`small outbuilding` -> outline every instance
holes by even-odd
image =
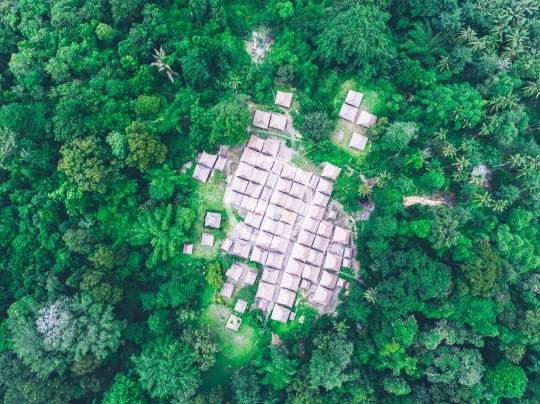
[[[239,281],[241,277],[244,270],[244,267],[238,263],[234,263],[226,272],[226,276],[231,279],[235,281]]]
[[[273,298],[276,286],[275,285],[264,282],[259,282],[258,291],[257,289],[256,297],[271,301],[273,300]]]
[[[341,108],[339,114],[340,117],[351,122],[354,122],[357,114],[358,112],[358,108],[344,103]]]
[[[319,304],[323,305],[327,305],[330,303],[332,296],[332,292],[326,289],[320,285],[318,285],[316,289],[313,297],[313,301]]]
[[[247,147],[248,147],[255,150],[259,152],[261,152],[264,144],[264,139],[256,135],[251,135],[248,141]]]
[[[365,150],[365,148],[369,139],[365,136],[354,132],[348,147],[354,148],[361,151]]]
[[[215,164],[217,159],[217,155],[209,154],[203,151],[199,157],[198,162],[199,164],[211,169],[213,168]]]
[[[335,287],[338,279],[337,275],[335,275],[327,271],[323,271],[320,281],[320,285],[327,288],[332,289]]]
[[[203,183],[206,183],[211,173],[211,169],[200,164],[197,164],[193,173],[192,178]]]
[[[264,154],[275,158],[278,154],[279,148],[281,141],[276,139],[270,138],[265,139],[265,140],[262,152]]]
[[[221,220],[221,215],[217,213],[209,212],[207,212],[205,219],[205,225],[206,227],[210,227],[218,229],[220,228]]]
[[[334,234],[332,238],[332,241],[338,243],[346,245],[348,245],[350,241],[351,234],[351,230],[341,228],[336,226],[335,229]]]
[[[191,243],[184,243],[183,246],[183,253],[189,255],[191,255],[193,252],[194,245]]]
[[[330,197],[333,191],[333,183],[324,179],[320,179],[320,180],[316,189],[316,191],[326,195]]]
[[[214,170],[223,171],[225,170],[226,162],[227,164],[227,159],[223,157],[219,156],[218,156],[217,160],[214,166]]]
[[[233,314],[231,314],[227,322],[226,327],[226,328],[236,332],[237,331],[239,330],[240,326],[242,323],[242,319],[239,317]]]
[[[351,90],[349,90],[346,97],[345,102],[347,104],[357,108],[359,107],[361,102],[363,98],[363,93],[358,92]]]
[[[292,93],[277,91],[275,99],[275,104],[286,108],[290,108],[292,103],[293,93]]]
[[[223,283],[220,293],[220,295],[226,298],[231,298],[232,295],[234,290],[234,285],[229,283]]]
[[[231,254],[234,255],[238,256],[242,258],[246,259],[250,256],[249,255],[251,249],[251,245],[249,242],[241,240],[237,240],[234,244]]]
[[[341,173],[342,169],[330,163],[326,162],[322,171],[321,176],[335,181],[339,175]]]
[[[214,243],[214,237],[212,234],[208,233],[203,233],[201,239],[201,245],[204,246],[212,247]]]
[[[238,299],[235,305],[234,310],[235,311],[242,314],[246,311],[248,303],[247,301],[240,299]]]
[[[269,128],[275,129],[280,131],[284,131],[286,127],[287,123],[287,116],[283,114],[277,114],[273,113],[272,112],[270,121]]]
[[[221,248],[223,250],[226,252],[228,252],[231,247],[233,243],[233,242],[230,238],[226,238],[223,242]]]
[[[245,276],[244,280],[244,284],[252,286],[255,282],[257,277],[257,273],[253,271],[249,270],[248,270]]]
[[[296,296],[295,292],[282,288],[281,287],[278,294],[277,303],[291,308],[292,308],[295,300]]]
[[[331,270],[335,272],[339,272],[341,267],[342,259],[342,258],[331,253],[327,253],[325,259],[323,267],[326,269]]]
[[[365,127],[370,127],[375,125],[377,121],[378,118],[374,115],[366,111],[361,111],[357,121],[357,124]]]
[[[272,113],[256,110],[254,115],[253,122],[253,126],[258,127],[264,129],[268,129]]]
[[[292,311],[277,304],[276,303],[272,312],[271,319],[274,320],[278,321],[284,324],[286,324],[288,320],[291,313],[291,312]]]

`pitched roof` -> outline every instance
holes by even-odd
[[[247,146],[248,147],[255,150],[259,152],[261,152],[264,144],[264,139],[256,135],[251,135],[248,141]]]
[[[250,181],[246,189],[245,194],[252,197],[253,198],[258,199],[260,196],[262,192],[263,186],[254,182]]]
[[[279,274],[280,276],[280,271],[266,267],[263,268],[263,273],[261,278],[261,282],[262,281],[272,284],[276,284],[278,282]]]
[[[297,238],[297,242],[307,247],[311,247],[315,238],[315,235],[309,232],[304,229],[302,229],[299,233]]]
[[[322,264],[324,257],[324,253],[318,251],[310,248],[309,252],[308,257],[306,261],[311,264],[315,266],[319,266]]]
[[[344,250],[344,254],[343,254],[345,258],[352,258],[352,252],[353,252],[352,248],[345,248]]]
[[[268,217],[264,217],[264,218],[261,223],[260,229],[263,231],[270,233],[274,233],[278,222]]]
[[[315,283],[319,280],[318,279],[320,272],[320,268],[307,264],[304,267],[301,277],[309,280]]]
[[[238,207],[240,206],[243,196],[242,194],[233,190],[230,190],[227,195],[226,198],[226,203]]]
[[[253,228],[246,225],[245,222],[238,222],[234,229],[234,232],[237,233],[239,238],[248,241],[250,238],[252,234],[253,230]]]
[[[313,301],[320,304],[325,305],[329,304],[331,300],[332,296],[332,292],[326,289],[320,285],[318,285],[316,289],[313,297]]]
[[[214,242],[214,237],[212,234],[206,233],[202,233],[201,241],[201,245],[204,246],[213,246]]]
[[[198,162],[200,164],[209,168],[213,168],[215,163],[217,159],[217,155],[215,155],[209,154],[203,151],[199,157]]]
[[[273,189],[269,187],[265,186],[262,191],[261,194],[260,199],[262,199],[264,201],[269,201],[273,192]]]
[[[334,234],[332,238],[332,241],[346,245],[349,244],[351,235],[351,231],[346,229],[341,228],[336,226],[335,229]]]
[[[259,282],[258,291],[257,289],[256,297],[263,298],[269,301],[272,301],[275,290],[275,285],[264,282]]]
[[[193,248],[195,246],[191,243],[184,243],[183,246],[183,253],[189,255],[191,255],[193,252]]]
[[[346,103],[354,107],[359,107],[363,97],[362,93],[351,90],[349,90],[346,97],[345,102]]]
[[[240,279],[244,269],[244,267],[238,263],[235,263],[227,270],[225,275],[235,281],[241,280]]]
[[[280,221],[290,225],[293,225],[295,222],[298,215],[297,213],[286,209],[284,209],[281,216]]]
[[[316,233],[319,225],[320,221],[308,217],[306,218],[305,218],[303,223],[302,228],[309,232],[314,233]]]
[[[256,213],[254,213],[250,211],[249,210],[244,220],[244,223],[258,230],[260,226],[263,219],[263,216]]]
[[[194,171],[192,176],[194,179],[199,181],[203,183],[206,183],[210,175],[211,171],[212,170],[199,164],[197,164]]]
[[[338,279],[337,275],[336,275],[324,270],[321,277],[319,284],[330,289],[333,289],[336,285]]]
[[[298,243],[295,243],[291,252],[290,258],[305,262],[308,256],[309,252],[309,248],[305,247]]]
[[[233,314],[231,314],[226,324],[226,329],[229,329],[236,332],[237,331],[238,331],[241,325],[243,320],[239,317]]]
[[[238,299],[235,305],[234,310],[235,311],[243,314],[246,311],[248,302],[244,300],[240,299]]]
[[[296,297],[296,294],[292,291],[282,288],[281,287],[278,294],[277,303],[278,303],[292,308]]]
[[[329,196],[317,191],[314,196],[312,202],[312,203],[322,207],[326,207],[329,201]]]
[[[232,296],[234,289],[234,285],[229,283],[223,283],[220,293],[220,295],[224,297],[229,298]]]
[[[361,111],[357,121],[357,124],[365,127],[370,127],[376,124],[378,118],[374,115],[365,111]]]
[[[270,171],[275,161],[273,157],[262,154],[258,157],[255,166],[261,168],[266,171]]]
[[[365,136],[354,132],[350,142],[349,147],[364,151],[365,148],[369,139]]]
[[[245,193],[248,183],[248,181],[239,177],[234,177],[234,178],[231,184],[231,188],[232,190],[242,194]]]
[[[330,238],[334,225],[326,221],[321,221],[319,225],[317,230],[317,234],[322,236],[326,238]]]
[[[251,175],[250,180],[259,184],[265,185],[264,184],[266,183],[269,173],[257,167],[254,167],[252,172]]]
[[[254,247],[251,254],[250,260],[254,262],[260,263],[262,266],[266,261],[266,260],[268,252],[263,250],[257,246],[254,246]]]
[[[268,300],[261,298],[260,298],[257,304],[257,308],[264,312],[266,312],[269,304],[270,303]]]
[[[340,173],[341,173],[342,169],[328,162],[326,162],[322,171],[321,176],[324,177],[328,178],[332,180],[336,180]]]
[[[288,320],[291,313],[292,312],[288,309],[276,304],[272,312],[271,319],[274,320],[281,322],[285,324],[286,324]]]
[[[228,252],[231,247],[233,243],[233,242],[230,238],[226,238],[223,242],[221,248],[223,250],[226,252]]]
[[[291,258],[290,257],[285,267],[285,272],[298,276],[302,274],[304,267],[304,263],[301,262]]]
[[[269,128],[272,128],[277,130],[284,131],[287,123],[287,116],[283,114],[278,114],[272,113],[270,119]]]
[[[258,200],[248,195],[244,195],[240,204],[240,207],[247,210],[252,211],[254,211]]]
[[[282,177],[280,177],[277,181],[275,188],[276,190],[284,193],[288,193],[290,190],[292,185],[292,181],[284,178]]]
[[[312,243],[312,248],[322,252],[326,252],[327,249],[330,241],[328,238],[321,237],[320,235],[317,235],[314,240],[313,245]]]
[[[289,240],[279,236],[275,235],[274,234],[270,247],[271,250],[273,250],[277,251],[281,253],[285,253],[286,252],[289,245]]]
[[[273,192],[270,202],[274,204],[279,206],[284,207],[287,199],[287,194],[283,193],[279,191],[274,191],[276,192]]]
[[[313,174],[311,172],[305,171],[299,168],[298,168],[295,174],[294,181],[300,184],[307,186],[309,185]]]
[[[345,103],[344,103],[341,108],[339,114],[340,117],[353,123],[358,112],[358,108],[354,107],[351,106]]]
[[[293,183],[289,192],[290,195],[300,199],[301,200],[304,196],[307,190],[307,188],[305,185],[297,183],[298,182],[293,182]]]
[[[293,212],[296,213],[300,210],[301,200],[290,195],[289,195],[286,200],[284,208]]]
[[[269,252],[266,260],[265,265],[273,268],[280,269],[283,267],[284,259],[284,255],[282,254],[277,253],[273,252]]]
[[[240,161],[243,162],[247,163],[253,166],[255,165],[260,155],[260,153],[252,149],[246,147],[243,152],[242,157],[241,155]]]
[[[258,234],[255,243],[258,247],[264,248],[268,248],[270,245],[272,240],[273,234],[261,230]]]
[[[214,166],[214,169],[220,171],[224,171],[227,161],[227,159],[223,157],[219,156],[218,156],[217,160]]]
[[[241,240],[237,240],[234,244],[231,254],[234,255],[247,259],[249,255],[251,248],[251,243]]]
[[[274,173],[270,173],[267,180],[266,185],[267,186],[271,188],[274,188],[279,178],[279,176],[278,175]]]
[[[250,180],[252,172],[254,167],[244,162],[240,162],[236,171],[236,177],[241,178],[246,180]]]
[[[302,289],[309,290],[311,286],[311,282],[309,280],[303,279],[302,280],[300,284],[300,288]]]
[[[257,273],[253,271],[249,270],[248,270],[245,277],[244,282],[244,284],[249,285],[254,285],[255,282],[257,277]]]
[[[293,229],[293,225],[285,223],[286,222],[280,221],[279,221],[276,227],[275,234],[287,239],[291,239]]]
[[[284,272],[281,280],[280,285],[282,288],[286,288],[295,291],[297,291],[299,286],[300,281],[300,277],[296,276],[293,275],[287,272]]]
[[[281,141],[277,139],[270,138],[266,138],[265,141],[262,152],[267,155],[274,157],[276,157],[278,153]]]
[[[286,179],[292,180],[294,179],[296,174],[297,168],[288,164],[284,164],[281,173],[281,177],[282,177]]]
[[[269,203],[266,201],[259,199],[257,203],[257,205],[254,212],[260,215],[264,215],[268,207]]]
[[[312,204],[309,209],[307,215],[307,216],[317,220],[322,220],[324,215],[325,209],[319,206]]]
[[[310,180],[309,187],[312,189],[316,189],[317,186],[320,179],[321,178],[313,174]]]
[[[320,192],[326,195],[331,196],[331,195],[333,191],[333,183],[321,178],[316,189],[317,192]]]
[[[220,228],[221,220],[221,216],[220,214],[211,212],[207,212],[205,218],[205,226],[207,227]]]
[[[276,205],[269,203],[267,209],[265,213],[265,217],[278,221],[281,217],[282,212],[283,208]]]
[[[269,125],[271,117],[271,113],[258,110],[256,110],[254,115],[253,122],[253,126],[259,127],[260,128],[267,129]]]
[[[352,264],[352,263],[351,259],[347,258],[344,258],[341,265],[346,268],[351,268]]]
[[[272,172],[278,175],[280,175],[282,171],[284,164],[284,163],[278,160],[276,160],[273,165],[272,168]]]
[[[342,258],[331,253],[327,253],[325,259],[323,266],[326,270],[327,269],[338,272],[341,268]]]
[[[277,91],[275,99],[275,104],[278,105],[288,108],[290,108],[292,101],[293,93],[292,93]]]
[[[329,209],[328,209],[326,213],[327,217],[327,219],[331,220],[336,219],[337,215],[337,212],[333,210]]]

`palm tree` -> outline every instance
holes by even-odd
[[[172,69],[166,62],[166,56],[165,52],[161,46],[159,50],[154,49],[154,56],[155,62],[151,63],[151,66],[156,66],[159,72],[165,71],[170,81],[174,83],[174,76],[178,76],[178,73],[172,70]]]
[[[346,321],[345,319],[340,322],[332,321],[333,325],[333,328],[340,334],[344,334],[349,328],[349,326],[344,322]]]
[[[378,295],[376,288],[369,288],[363,293],[363,297],[370,303],[375,304],[377,303]]]
[[[478,133],[479,136],[485,136],[491,134],[493,130],[493,126],[490,125],[484,122],[483,122],[480,129]]]
[[[474,139],[464,139],[462,144],[460,147],[460,149],[466,152],[471,152],[475,151],[478,147],[479,146],[478,142]]]
[[[369,186],[369,185],[363,182],[361,182],[358,187],[358,194],[363,198],[368,196],[371,194],[372,190]]]
[[[456,156],[456,149],[454,145],[450,143],[448,143],[444,148],[443,146],[442,152],[444,157],[452,157],[452,158]]]
[[[490,207],[495,211],[499,212],[505,210],[508,205],[508,201],[504,200],[495,200],[491,202]]]
[[[237,90],[238,87],[241,83],[239,76],[235,75],[232,75],[229,81],[229,84],[235,91],[236,94]]]
[[[527,85],[523,88],[523,94],[527,97],[532,97],[534,96],[536,98],[540,97],[540,79],[535,82],[531,81],[526,81]]]
[[[516,169],[514,168],[519,168],[526,164],[526,158],[517,153],[517,154],[510,156],[507,163],[509,164],[511,168]]]
[[[461,158],[457,158],[455,163],[451,164],[455,166],[456,166],[457,170],[461,172],[462,171],[469,167],[470,167],[471,164],[469,160],[467,160],[463,155]]]
[[[476,36],[476,32],[470,28],[470,26],[466,28],[468,29],[462,29],[456,36],[457,40],[459,43],[463,43],[470,42],[477,38]]]
[[[448,132],[448,130],[442,128],[434,132],[434,136],[436,140],[442,140],[446,139],[446,136]]]
[[[474,196],[474,200],[478,207],[479,206],[488,206],[492,203],[492,199],[491,198],[488,194],[480,193],[475,193]]]
[[[382,188],[386,185],[391,178],[391,174],[386,171],[384,171],[374,178],[374,182],[377,187]]]
[[[448,56],[442,56],[440,60],[437,66],[437,67],[439,70],[441,72],[445,70],[450,70],[450,57]]]

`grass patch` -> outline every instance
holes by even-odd
[[[222,304],[213,304],[214,289],[210,286],[206,285],[199,298],[201,309],[201,313],[198,319],[199,325],[209,328],[210,332],[216,340],[220,348],[220,352],[216,356],[216,362],[212,368],[202,374],[203,382],[203,390],[208,391],[220,386],[224,387],[228,384],[233,373],[241,367],[247,364],[256,345],[259,345],[264,338],[260,338],[259,332],[255,328],[251,327],[244,321],[237,332],[224,328],[230,315],[233,311],[232,308]]]

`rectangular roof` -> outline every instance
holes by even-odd
[[[345,103],[344,103],[341,108],[339,114],[340,117],[353,123],[358,112],[358,108],[349,105]]]
[[[284,131],[286,127],[287,121],[287,116],[283,114],[278,114],[272,113],[270,119],[269,128],[275,129],[280,131]]]
[[[289,109],[292,103],[293,93],[277,91],[275,99],[275,104]]]
[[[255,150],[259,152],[261,152],[264,144],[264,139],[256,135],[251,135],[248,141],[247,147],[248,147]]]
[[[250,181],[246,189],[245,194],[257,199],[260,197],[262,190],[263,186],[254,182]]]
[[[262,152],[263,153],[270,156],[275,157],[277,156],[279,149],[279,148],[281,141],[276,139],[270,138],[266,138],[265,141]]]
[[[377,121],[378,118],[374,115],[365,111],[361,111],[357,121],[357,124],[365,127],[370,127],[375,125]]]
[[[206,183],[211,173],[211,169],[208,168],[199,164],[197,164],[194,171],[192,176],[194,179],[199,181],[203,183]]]
[[[198,161],[198,163],[211,169],[213,168],[215,163],[217,159],[217,155],[209,154],[204,151],[200,154]]]
[[[349,90],[346,97],[345,102],[346,103],[354,107],[359,107],[363,97],[362,93],[351,90]]]
[[[268,129],[271,117],[271,113],[258,110],[256,110],[254,115],[253,122],[253,126],[255,126],[264,129]]]
[[[369,139],[365,136],[354,132],[350,142],[349,147],[357,149],[362,151],[366,149],[365,148]]]

